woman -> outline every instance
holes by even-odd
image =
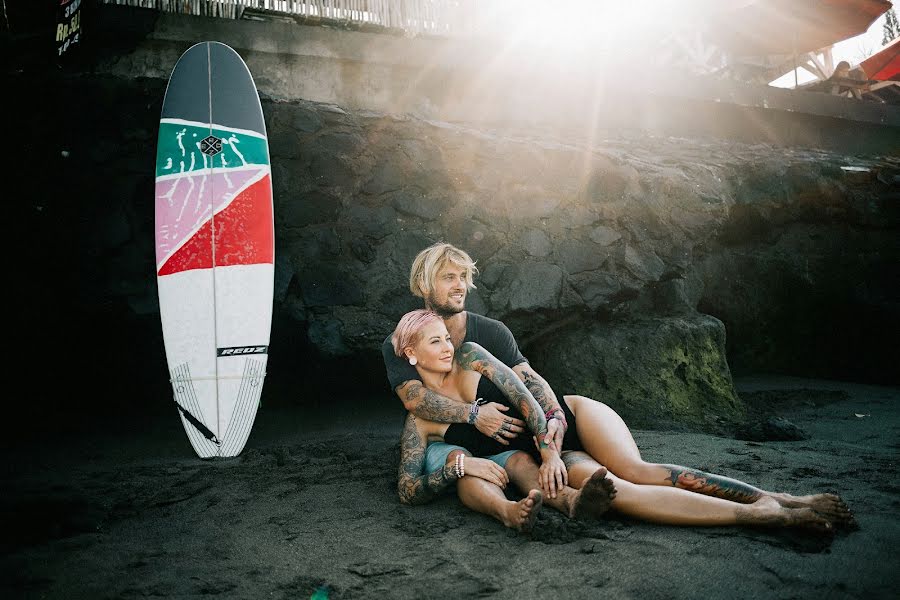
[[[679,466],[645,463],[627,427],[618,415],[606,405],[582,396],[569,395],[562,398],[568,426],[561,458],[572,486],[577,489],[580,482],[591,481],[594,488],[599,487],[596,475],[602,464],[610,470],[607,477],[614,485],[610,508],[630,517],[663,524],[684,525],[745,525],[783,527],[797,526],[824,533],[832,532],[834,525],[852,524],[852,515],[840,498],[829,493],[801,497],[761,490],[740,481]],[[415,310],[403,316],[395,333],[395,351],[415,365],[426,387],[448,397],[473,403],[482,389],[482,376],[486,374],[514,406],[525,406],[522,416],[532,430],[546,434],[546,422],[529,401],[521,399],[515,374],[477,344],[463,343],[451,361],[449,336],[439,316],[427,310]],[[441,361],[432,360],[429,344],[444,344]],[[547,457],[554,472],[558,469],[552,453],[541,447],[541,458]],[[442,425],[445,437],[450,426]],[[464,428],[463,423],[451,426]]]
[[[512,371],[497,361],[481,361],[465,369],[455,363],[453,346],[443,320],[432,311],[413,311],[401,319],[393,335],[393,343],[398,356],[405,354],[418,371],[424,383],[454,399],[476,394],[480,379],[493,384],[494,389],[506,389],[510,400],[536,434],[532,454],[519,449],[504,448],[489,438],[471,439],[471,447],[458,444],[472,426],[460,424],[449,425],[419,419],[410,413],[407,417],[402,436],[398,486],[401,502],[408,504],[424,503],[455,482],[462,503],[473,510],[493,516],[507,526],[529,532],[545,499],[541,491],[541,473],[532,455],[538,456],[545,464],[546,477],[558,477],[566,468],[557,451],[543,440],[547,433],[546,419],[535,401]],[[611,481],[605,478],[606,469],[597,464],[578,490],[564,485],[554,497],[546,499],[547,504],[571,517],[599,516],[607,509],[614,492]],[[517,502],[506,499],[504,489],[511,480],[525,496]]]

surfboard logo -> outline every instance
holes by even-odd
[[[222,140],[212,135],[211,135],[200,141],[200,151],[207,156],[214,156],[218,154],[222,151]]]
[[[268,350],[268,345],[257,345],[255,346],[229,347],[219,348],[217,350],[217,357],[234,356],[238,356],[252,354],[267,354]]]

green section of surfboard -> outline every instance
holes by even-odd
[[[157,148],[156,177],[213,168],[238,168],[249,165],[269,165],[267,140],[257,134],[210,126],[204,123],[191,124],[180,121],[160,121]],[[213,157],[209,157],[201,152],[201,142],[211,134],[222,141],[222,151]]]

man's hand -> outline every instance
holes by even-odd
[[[514,438],[524,430],[525,424],[522,420],[505,415],[504,412],[508,411],[509,407],[498,403],[490,402],[478,407],[478,414],[474,424],[478,431],[494,439],[504,445],[510,445],[506,438]]]

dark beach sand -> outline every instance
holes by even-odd
[[[54,429],[6,444],[2,482],[3,532],[0,594],[4,598],[308,598],[318,589],[320,598],[861,598],[894,598],[900,583],[900,486],[897,467],[900,450],[900,389],[781,377],[758,377],[738,380],[741,393],[772,391],[754,396],[810,434],[804,441],[757,443],[707,435],[651,431],[633,432],[646,459],[688,465],[732,476],[769,489],[798,493],[839,491],[854,511],[861,528],[826,540],[799,533],[733,528],[685,528],[660,526],[613,517],[590,523],[568,521],[545,507],[531,536],[512,532],[490,518],[464,509],[453,495],[421,507],[400,506],[395,490],[398,433],[403,415],[399,402],[386,396],[342,402],[313,412],[263,406],[246,451],[237,459],[204,462],[194,457],[171,404],[161,405],[140,418],[106,418]]]

